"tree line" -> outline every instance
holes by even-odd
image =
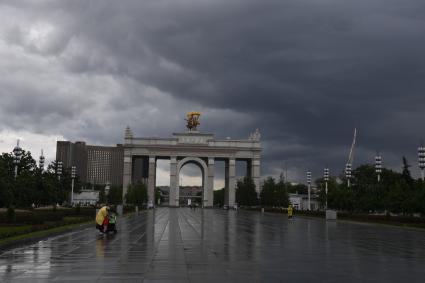
[[[376,212],[385,213],[394,213],[408,215],[415,213],[420,213],[425,214],[425,183],[420,179],[414,179],[411,175],[409,168],[411,167],[403,156],[403,163],[402,172],[398,172],[388,169],[383,168],[379,182],[373,165],[362,165],[353,170],[350,181],[351,185],[347,186],[347,180],[344,175],[330,177],[328,184],[328,189],[327,200],[328,208],[355,213],[372,213]],[[293,184],[285,181],[281,174],[278,181],[271,177],[267,177],[262,183],[260,194],[257,194],[255,185],[251,179],[246,177],[237,182],[236,193],[236,201],[239,205],[248,206],[253,206],[258,205],[272,207],[287,207],[289,204],[289,193],[307,194],[308,188],[305,184]],[[319,178],[315,181],[320,208],[325,210],[326,202],[325,182],[323,178]],[[220,205],[224,204],[224,189],[214,192],[214,205]]]
[[[52,205],[58,203],[62,203],[69,200],[69,194],[71,190],[71,173],[67,170],[63,170],[60,180],[56,174],[56,163],[54,162],[48,165],[47,169],[43,170],[38,167],[36,162],[32,157],[30,152],[23,150],[21,158],[18,164],[18,173],[15,179],[14,171],[15,167],[14,160],[14,155],[11,153],[3,153],[0,157],[0,207],[7,207],[11,206],[24,207],[30,207],[33,203],[37,205]],[[81,183],[77,177],[74,184],[77,192]]]
[[[401,213],[406,215],[410,215],[414,213],[425,213],[425,183],[420,179],[414,179],[409,171],[410,166],[405,158],[403,158],[403,167],[401,173],[388,169],[383,169],[379,183],[373,165],[362,165],[356,168],[353,172],[353,176],[351,180],[351,186],[348,188],[346,178],[342,176],[338,179],[334,177],[330,178],[328,185],[328,207],[334,209],[355,212],[365,213],[374,212]],[[319,200],[322,207],[325,206],[326,197],[324,180],[321,178],[315,181],[319,191]]]
[[[383,168],[379,183],[373,165],[362,165],[353,170],[350,187],[347,186],[347,181],[343,175],[336,177],[331,177],[328,183],[328,193],[327,198],[328,208],[352,212],[389,212],[406,214],[425,213],[425,183],[420,179],[414,179],[411,175],[407,160],[403,157],[403,164],[402,173]],[[12,153],[3,153],[0,157],[0,207],[30,207],[33,203],[37,205],[53,205],[57,203],[62,204],[69,202],[71,190],[71,171],[64,167],[60,179],[56,173],[56,161],[49,164],[46,170],[41,170],[29,151],[23,151],[21,159],[18,165],[18,174],[15,179],[14,172],[15,164],[13,163],[14,157]],[[257,194],[254,182],[248,177],[242,179],[237,182],[236,195],[236,202],[240,205],[251,206],[255,205],[285,207],[289,205],[289,193],[307,194],[307,186],[300,184],[292,184],[286,181],[282,175],[277,180],[268,176],[262,183],[260,194]],[[75,179],[74,192],[78,193],[83,186],[100,190],[99,199],[100,203],[122,204],[122,188],[112,186],[107,196],[103,186],[96,186],[88,184],[82,184],[77,175]],[[147,203],[147,187],[143,184],[129,185],[125,199],[128,204],[141,206]],[[318,199],[322,209],[325,208],[326,199],[324,178],[320,178],[315,181],[317,189]],[[214,191],[214,205],[224,205],[224,200],[224,190]],[[158,189],[155,193],[156,200],[160,197]]]
[[[59,204],[61,205],[70,203],[71,187],[72,178],[71,177],[71,168],[63,168],[60,178],[56,173],[57,165],[55,161],[49,164],[45,170],[41,169],[31,155],[31,152],[23,150],[21,158],[18,164],[18,173],[15,179],[15,171],[14,157],[13,153],[3,153],[0,157],[0,207],[15,207],[28,208],[33,205],[40,206],[54,205]],[[104,186],[86,184],[82,183],[77,175],[74,180],[74,193],[79,193],[82,187],[91,188],[99,191],[100,202],[104,203],[117,204],[122,203],[122,188],[115,186],[111,186],[108,196],[106,195]]]

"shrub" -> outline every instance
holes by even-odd
[[[15,222],[16,218],[16,214],[15,211],[14,206],[9,206],[7,210],[7,220],[10,224],[11,223]]]
[[[75,213],[76,215],[80,215],[81,211],[81,205],[79,204],[78,203],[75,209]]]

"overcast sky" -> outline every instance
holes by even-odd
[[[362,0],[352,1],[330,0],[170,0],[96,1],[0,0],[0,151],[10,151],[19,137],[23,148],[37,155],[43,147],[49,160],[54,158],[56,140],[84,140],[92,144],[109,145],[122,142],[125,125],[130,125],[136,136],[169,137],[172,132],[184,131],[184,113],[195,110],[202,112],[200,129],[220,137],[245,138],[258,127],[261,131],[263,150],[262,174],[277,176],[283,167],[287,170],[290,181],[304,181],[307,168],[313,171],[313,177],[321,177],[324,166],[329,166],[333,174],[339,174],[345,166],[354,128],[359,130],[354,166],[372,161],[377,150],[381,152],[385,166],[400,170],[402,155],[407,156],[414,174],[418,174],[416,154],[417,147],[425,135],[425,0]]]

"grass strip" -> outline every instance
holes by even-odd
[[[28,233],[18,235],[0,239],[0,251],[5,250],[9,248],[25,244],[31,243],[47,238],[47,237],[59,235],[82,227],[89,227],[92,225],[94,229],[95,222],[96,221],[92,220],[87,221],[86,219],[78,217],[66,217],[66,220],[69,221],[79,219],[86,220],[81,222],[77,223],[64,223],[64,225]],[[135,212],[130,212],[123,215],[122,217],[130,217],[135,215]],[[3,228],[10,228],[8,227],[0,227]]]
[[[50,236],[61,234],[65,232],[71,231],[82,226],[87,226],[90,224],[94,224],[94,220],[87,221],[73,224],[66,224],[62,226],[52,228],[24,234],[14,236],[6,238],[0,240],[0,250],[23,243],[33,242],[39,240],[46,238]]]

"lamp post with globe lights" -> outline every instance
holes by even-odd
[[[375,156],[375,171],[377,175],[377,181],[380,182],[382,170],[382,156],[381,158],[380,154],[377,154],[376,158]]]
[[[324,168],[324,173],[325,189],[325,207],[327,210],[328,206],[328,189],[329,173],[329,168]]]
[[[311,208],[311,172],[309,171],[307,171],[307,176],[308,192],[308,209],[310,212]]]
[[[76,166],[72,166],[71,173],[71,179],[72,177],[71,184],[71,206],[73,206],[74,200],[73,202],[74,192],[74,180],[76,176]]]
[[[345,173],[347,181],[347,186],[350,187],[350,180],[352,176],[352,167],[351,163],[348,163],[346,164]]]
[[[45,158],[43,154],[43,150],[41,150],[41,154],[39,158],[39,167],[42,173],[44,170],[44,168]]]
[[[13,162],[15,166],[14,171],[14,176],[16,180],[18,173],[18,165],[20,162],[22,155],[22,150],[20,146],[19,145],[19,140],[17,140],[17,144],[13,150],[14,158]]]
[[[425,177],[425,175],[424,177],[425,161],[425,148],[422,143],[422,145],[419,147],[418,148],[418,165],[421,170],[421,176],[423,182]]]
[[[56,172],[57,174],[59,182],[62,174],[62,161],[57,161],[57,170]]]

